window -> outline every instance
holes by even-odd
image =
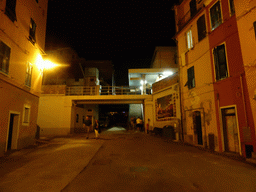
[[[31,87],[31,83],[32,73],[32,68],[33,70],[32,64],[28,63],[27,66],[26,72],[25,83],[26,86]]]
[[[190,3],[190,10],[191,18],[195,15],[197,11],[196,0],[191,0]]]
[[[206,37],[206,26],[205,19],[205,15],[202,15],[197,21],[198,38],[198,41],[200,41]]]
[[[222,23],[221,14],[220,1],[219,1],[213,5],[210,10],[211,25],[211,29],[213,30],[215,29]]]
[[[34,44],[36,42],[35,38],[36,24],[32,18],[31,19],[30,24],[29,37],[30,41]]]
[[[38,3],[38,0],[35,1]]]
[[[79,116],[80,115],[76,114],[76,123],[80,122],[79,121]]]
[[[16,15],[16,9],[15,11],[16,7],[16,0],[6,0],[6,4],[5,13],[13,23],[15,21],[17,20]]]
[[[10,49],[7,45],[0,41],[0,71],[5,73],[8,74],[9,72],[9,67],[10,53]]]
[[[220,80],[226,78],[228,75],[227,64],[226,59],[226,55],[225,46],[223,43],[222,45],[215,47],[213,51],[214,57],[215,66],[215,70],[216,80]]]
[[[256,20],[253,24],[254,28],[255,36],[256,39]]]
[[[230,12],[231,16],[235,14],[234,0],[229,0],[229,2]]]
[[[192,31],[190,29],[186,34],[187,45],[187,49],[192,49],[193,47]]]
[[[30,116],[30,107],[25,105],[24,107],[23,116],[23,124],[28,124],[29,122],[30,117],[29,119]]]
[[[190,67],[187,71],[188,80],[187,85],[188,85],[188,89],[194,88],[195,86],[195,81],[194,70],[194,66],[192,67]]]

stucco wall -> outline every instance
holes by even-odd
[[[29,93],[19,89],[7,83],[1,81],[0,96],[1,94],[0,101],[1,108],[0,113],[0,128],[1,126],[0,135],[0,157],[5,152],[6,148],[6,144],[8,136],[9,125],[10,119],[10,114],[14,114],[18,115],[19,121],[18,119],[17,132],[17,146],[12,146],[12,149],[19,149],[34,143],[35,134],[36,130],[36,124],[38,109],[38,104],[39,98]],[[26,105],[30,110],[29,123],[24,123],[24,109]]]
[[[47,96],[43,95],[45,96],[40,97],[39,103],[38,122],[37,120],[39,127],[40,125],[40,132],[41,136],[48,135],[66,135],[70,133],[71,119],[71,114],[72,104],[71,100],[64,96],[60,96],[56,95]]]
[[[256,64],[256,57],[255,52],[256,48],[255,39],[255,30],[253,30],[253,23],[255,22],[256,14],[255,5],[256,7],[256,0],[246,0],[244,1],[234,1],[237,20],[237,24],[242,54],[245,71],[245,77],[248,90],[248,94],[247,109],[250,114],[250,108],[251,108],[252,117],[247,113],[249,119],[250,119],[249,123],[252,137],[254,141],[254,146],[256,149],[255,136],[256,114],[256,72],[255,68]]]

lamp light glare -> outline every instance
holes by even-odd
[[[173,75],[173,72],[171,71],[166,71],[162,73],[164,74],[163,75],[167,77]]]

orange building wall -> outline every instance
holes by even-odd
[[[48,0],[40,0],[39,2],[26,0],[17,0],[16,5],[16,13],[17,21],[12,22],[4,13],[6,2],[5,0],[0,2],[0,14],[0,40],[11,48],[9,67],[9,73],[7,74],[0,72],[0,156],[4,155],[7,148],[7,142],[10,119],[10,114],[15,114],[15,122],[16,129],[15,127],[16,136],[12,138],[15,140],[15,145],[12,145],[12,149],[19,149],[25,147],[34,143],[35,135],[37,128],[36,124],[37,122],[38,104],[41,91],[42,74],[38,65],[38,58],[45,52],[43,52],[45,41],[46,28],[47,8]],[[35,40],[36,38],[36,43],[34,45],[28,40],[29,34],[30,18],[33,18],[37,26]],[[28,63],[32,63],[33,70],[32,74],[31,87],[25,86],[25,81],[27,65]],[[29,123],[24,123],[24,118],[23,120],[25,106],[30,108]]]

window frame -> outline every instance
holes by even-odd
[[[0,42],[0,58],[2,57],[2,59],[0,59],[0,68],[0,72],[8,75],[9,74],[10,58],[11,52],[11,48],[3,42],[1,40]],[[3,50],[2,51],[4,52],[1,52],[1,46]],[[5,63],[4,61],[5,59]]]
[[[189,4],[190,8],[190,17],[193,18],[196,14],[198,10],[197,9],[197,4],[196,0],[191,0]]]
[[[25,84],[26,86],[31,87],[32,78],[33,66],[32,64],[28,62],[27,64],[26,73],[25,80]]]
[[[30,121],[31,107],[30,105],[25,104],[23,108],[23,114],[22,125],[24,126],[28,126]]]
[[[253,24],[255,36],[255,40],[256,38],[256,21],[254,21]]]
[[[214,47],[212,51],[213,55],[214,68],[215,76],[215,81],[220,81],[225,79],[229,77],[228,59],[227,54],[226,44],[224,43],[220,44],[218,46]],[[221,77],[220,74],[220,66],[218,63],[218,67],[217,69],[216,63],[216,59],[215,52],[216,48],[221,47],[219,46],[224,46],[225,55],[225,59],[226,73],[225,77]]]
[[[37,26],[35,22],[32,18],[30,18],[29,33],[29,39],[34,45],[36,41],[36,28]]]
[[[12,22],[17,21],[16,11],[16,7],[17,3],[16,0],[6,0],[5,13]]]
[[[219,27],[223,22],[223,18],[221,17],[223,17],[222,10],[221,1],[219,0],[217,1],[210,7],[209,11],[210,17],[211,31],[212,31]],[[211,9],[218,3],[219,3],[220,13],[220,22],[214,26],[213,25],[212,18]]]
[[[186,46],[187,50],[189,50],[193,49],[194,45],[193,38],[192,29],[191,29],[187,30],[187,32],[185,34],[186,42]]]
[[[197,21],[197,30],[198,38],[198,42],[202,41],[207,35],[207,30],[206,21],[205,14],[204,14],[200,16]],[[199,22],[203,22],[201,20],[201,18],[204,18],[204,25],[203,27],[200,25],[199,24]],[[199,25],[201,27],[199,28]],[[205,29],[203,30],[202,30],[203,28]],[[200,31],[199,29],[200,29],[201,29]]]
[[[188,80],[187,83],[188,89],[191,89],[195,87],[195,73],[194,66],[191,67],[187,69],[187,76]]]
[[[229,6],[230,16],[232,16],[236,13],[235,12],[234,0],[228,0],[229,2]],[[231,4],[231,2],[232,2],[232,3]],[[232,6],[232,7],[231,8],[231,6]]]

